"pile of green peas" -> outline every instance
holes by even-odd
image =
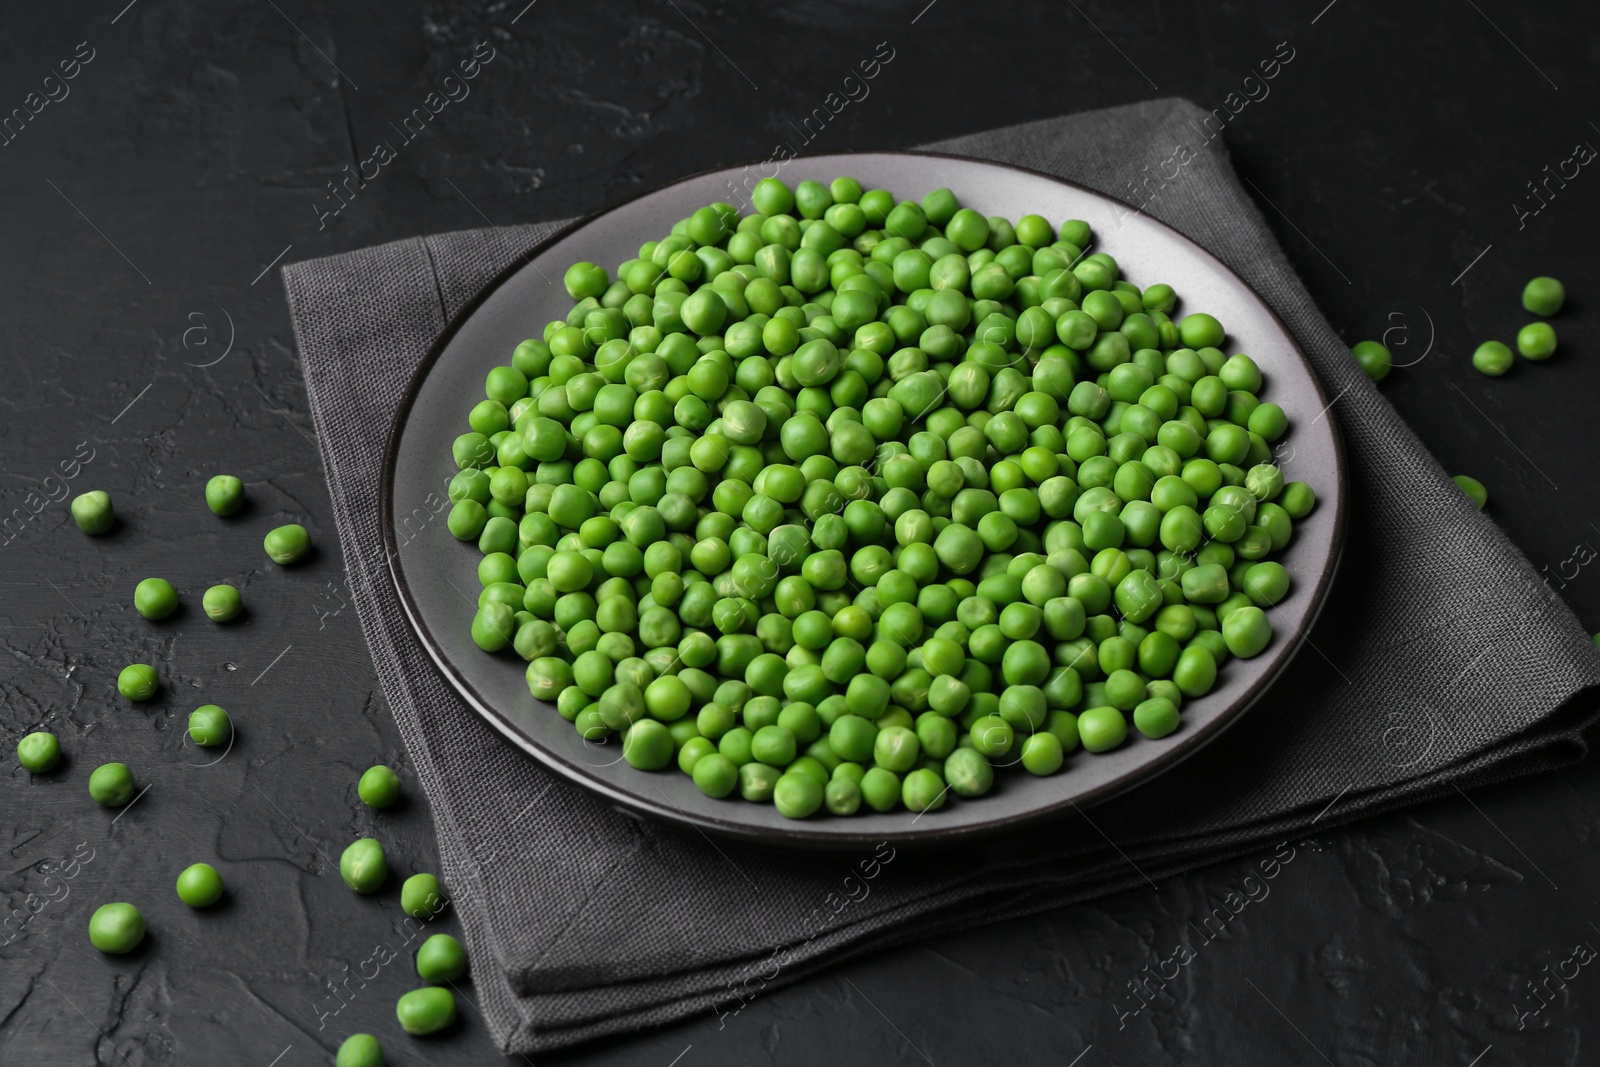
[[[751,215],[719,202],[697,210],[615,270],[578,262],[564,276],[574,307],[492,370],[453,452],[449,530],[479,548],[480,597],[471,636],[488,653],[511,649],[525,661],[528,686],[595,744],[620,736],[623,758],[645,771],[676,764],[707,795],[773,803],[785,817],[931,808],[990,790],[997,765],[1052,775],[1075,749],[1109,752],[1136,730],[1155,739],[1177,731],[1184,702],[1207,694],[1227,658],[1258,655],[1273,639],[1267,610],[1288,595],[1289,574],[1268,556],[1285,548],[1316,497],[1271,462],[1289,423],[1249,355],[1224,355],[1225,327],[1203,311],[1172,318],[1179,298],[1169,285],[1133,286],[1080,220],[985,218],[942,188],[915,202],[846,178],[788,186],[774,177],[755,186]]]

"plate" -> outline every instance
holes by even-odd
[[[874,152],[795,158],[782,169],[788,183],[853,174],[865,186],[916,198],[942,186],[985,215],[1086,219],[1131,280],[1143,285],[1166,281],[1193,307],[1215,314],[1229,329],[1229,351],[1250,352],[1267,377],[1267,394],[1290,414],[1288,477],[1311,483],[1320,500],[1280,559],[1292,577],[1291,594],[1270,613],[1276,633],[1272,646],[1253,660],[1228,662],[1211,694],[1185,703],[1180,731],[1158,742],[1135,735],[1121,749],[1102,755],[1073,753],[1061,773],[1043,779],[1019,772],[998,774],[992,793],[916,817],[904,811],[789,821],[768,804],[705,797],[674,764],[660,772],[641,772],[622,762],[619,743],[586,743],[550,704],[536,701],[525,686],[523,662],[510,653],[484,654],[468,636],[478,590],[476,545],[457,542],[442,523],[397,523],[396,516],[429,515],[454,470],[449,451],[493,366],[508,362],[514,347],[571,308],[560,280],[569,264],[583,259],[613,268],[701,205],[724,199],[754,168],[733,167],[683,179],[577,222],[555,235],[477,296],[451,324],[416,372],[390,432],[380,504],[392,579],[425,650],[450,684],[499,734],[537,760],[627,812],[753,843],[792,849],[947,842],[1000,833],[1097,803],[1153,778],[1217,738],[1264,695],[1300,649],[1331,585],[1341,546],[1346,488],[1342,448],[1324,390],[1286,328],[1260,297],[1211,254],[1171,228],[1099,193],[1037,172],[964,158],[911,152]]]

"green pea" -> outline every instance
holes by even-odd
[[[178,596],[172,585],[163,578],[147,578],[137,584],[134,595],[134,604],[140,615],[151,620],[161,620],[171,615],[178,608]]]
[[[1534,278],[1527,283],[1522,294],[1522,303],[1525,309],[1532,313],[1546,317],[1553,316],[1561,310],[1565,299],[1565,292],[1563,284],[1553,277],[1540,276]]]
[[[1089,707],[1078,716],[1077,725],[1083,747],[1089,752],[1098,753],[1109,751],[1121,745],[1127,736],[1127,722],[1122,711],[1112,706]]]
[[[642,719],[628,726],[623,741],[623,756],[630,766],[643,770],[657,770],[666,766],[671,760],[674,753],[672,739],[665,725],[655,719]]]
[[[808,817],[821,807],[824,799],[824,784],[807,774],[790,771],[778,777],[773,790],[773,800],[778,812],[787,818],[799,819]]]
[[[52,733],[45,731],[38,731],[25,735],[18,743],[17,752],[20,765],[33,774],[44,774],[54,769],[59,762],[61,753],[59,741]]]
[[[1314,491],[1306,483],[1295,481],[1285,485],[1279,502],[1289,516],[1297,520],[1308,515],[1315,506],[1316,500]]]
[[[225,888],[221,876],[211,865],[204,863],[195,863],[186,868],[179,876],[176,882],[176,893],[184,903],[193,908],[202,908],[210,906],[220,899]]]
[[[1178,709],[1172,701],[1159,697],[1152,697],[1141,702],[1133,711],[1133,717],[1136,728],[1145,736],[1155,740],[1169,735],[1177,730],[1179,723]]]
[[[1229,650],[1234,655],[1243,658],[1250,658],[1260,653],[1270,641],[1272,636],[1272,626],[1261,609],[1252,605],[1240,607],[1231,612],[1222,621],[1222,634]]]
[[[1352,355],[1360,367],[1372,381],[1379,382],[1388,376],[1393,366],[1392,356],[1388,349],[1377,341],[1362,341],[1352,347]]]
[[[228,584],[220,584],[208,588],[203,595],[202,606],[207,616],[215,622],[227,622],[236,619],[242,612],[242,599],[238,588]]]
[[[274,529],[267,534],[263,542],[266,553],[274,562],[285,566],[295,563],[306,555],[310,547],[310,538],[305,528],[298,524],[288,524]],[[457,503],[458,508],[467,502]]]
[[[90,776],[88,786],[90,795],[96,802],[108,807],[123,807],[133,799],[135,794],[135,783],[133,774],[125,764],[114,762],[101,765]]]
[[[1466,475],[1457,475],[1452,478],[1472,503],[1480,510],[1486,507],[1488,500],[1487,488],[1478,480]]]
[[[143,940],[146,932],[145,920],[139,910],[134,905],[124,902],[102,904],[92,915],[89,922],[89,940],[95,948],[107,954],[126,954],[136,949]]]
[[[1511,369],[1514,359],[1511,349],[1500,341],[1487,341],[1477,347],[1472,356],[1472,362],[1475,369],[1490,377],[1498,377],[1504,375]]]
[[[1046,776],[1056,773],[1064,764],[1064,754],[1061,742],[1052,732],[1040,732],[1030,736],[1025,740],[1021,750],[1021,763],[1028,772],[1037,776]]]
[[[1542,361],[1548,359],[1555,352],[1557,345],[1556,332],[1547,322],[1533,322],[1519,329],[1516,340],[1518,351],[1526,358],[1532,361]]]
[[[1015,733],[1010,723],[997,715],[984,715],[973,721],[969,730],[969,736],[974,749],[981,755],[991,758],[1003,757],[1009,753],[1014,743]]]
[[[1217,319],[1207,313],[1196,313],[1185,316],[1178,324],[1179,334],[1185,346],[1196,349],[1220,346],[1225,336],[1224,328]]]
[[[335,1067],[386,1067],[386,1060],[377,1038],[369,1034],[359,1033],[350,1036],[341,1044],[336,1056]]]
[[[900,805],[902,797],[901,781],[897,775],[881,767],[872,767],[865,772],[858,784],[864,801],[874,812],[887,813]]]
[[[416,957],[416,969],[419,976],[428,984],[448,984],[459,980],[465,976],[468,965],[465,949],[455,937],[444,933],[431,935],[419,946]]]
[[[243,482],[233,475],[217,475],[208,480],[205,489],[205,497],[208,507],[215,515],[227,517],[236,514],[242,507],[245,501]]]
[[[189,714],[188,729],[190,738],[196,744],[203,747],[211,747],[227,744],[231,738],[233,733],[231,720],[227,712],[218,705],[201,705]]]
[[[738,783],[738,767],[726,754],[720,752],[710,754],[696,761],[693,768],[692,777],[697,787],[708,796],[715,798],[725,797],[733,792]]]
[[[926,767],[921,767],[907,774],[902,784],[902,801],[907,810],[918,813],[936,810],[944,805],[948,791],[944,782],[934,770]]]
[[[407,1033],[415,1035],[429,1035],[445,1029],[456,1021],[457,1009],[455,999],[451,991],[437,986],[429,986],[403,994],[396,1003],[396,1014],[401,1026]]]
[[[944,778],[952,791],[963,797],[975,797],[984,795],[992,788],[994,777],[992,766],[987,758],[975,748],[958,747],[946,758],[944,766]]]
[[[418,873],[407,878],[402,884],[401,899],[402,910],[413,918],[425,921],[432,919],[445,907],[445,901],[437,877],[428,873]]]
[[[397,774],[387,766],[375,765],[362,774],[358,782],[357,792],[360,799],[370,807],[380,809],[389,807],[398,801],[401,793],[401,782]]]
[[[99,535],[110,531],[115,524],[114,508],[110,496],[104,491],[96,490],[81,494],[74,498],[70,506],[75,523],[85,533],[91,535]]]
[[[382,844],[375,839],[363,838],[357,840],[347,847],[341,855],[340,870],[343,880],[348,887],[357,893],[368,894],[378,891],[386,882],[388,874],[387,859]]]

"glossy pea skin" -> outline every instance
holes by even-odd
[[[1046,776],[1056,773],[1064,764],[1064,753],[1061,741],[1051,732],[1040,732],[1030,736],[1025,740],[1021,752],[1021,761],[1025,770],[1036,776]]]
[[[1522,294],[1522,304],[1527,311],[1545,317],[1553,316],[1561,310],[1565,299],[1565,290],[1561,282],[1550,276],[1541,276],[1531,279],[1526,285]]]
[[[1225,643],[1232,654],[1241,658],[1251,658],[1266,648],[1272,637],[1272,628],[1264,612],[1259,608],[1251,605],[1240,607],[1229,613],[1222,623],[1222,631]]]
[[[907,774],[902,784],[902,802],[907,810],[918,813],[936,810],[944,806],[947,796],[948,790],[944,782],[935,771],[926,767],[922,767]]]
[[[413,918],[425,921],[434,917],[445,907],[445,901],[437,877],[429,873],[419,873],[408,877],[402,885],[401,898],[402,911]]]
[[[782,774],[777,780],[773,790],[773,801],[779,813],[787,818],[800,819],[806,818],[821,807],[824,799],[824,783],[819,782],[809,775],[793,771]]]
[[[984,795],[993,787],[994,771],[988,759],[974,748],[958,748],[945,759],[944,778],[951,790],[961,797],[976,797]]]
[[[170,582],[161,578],[146,578],[137,584],[134,595],[134,605],[139,614],[148,620],[157,621],[169,617],[178,607],[178,595]]]
[[[1454,475],[1453,480],[1479,511],[1486,507],[1488,500],[1488,493],[1486,488],[1479,480],[1467,475]]]
[[[232,736],[232,724],[228,713],[218,705],[203,705],[191,712],[188,721],[188,731],[191,741],[202,747],[210,747],[227,744]]]
[[[667,766],[673,755],[673,743],[666,726],[654,719],[643,719],[629,726],[623,740],[623,758],[633,767],[643,770],[658,770]]]
[[[1532,361],[1542,361],[1551,357],[1557,349],[1557,340],[1554,328],[1544,322],[1535,322],[1526,325],[1519,330],[1516,340],[1518,351],[1526,358]]]
[[[1501,377],[1510,370],[1514,362],[1514,357],[1510,348],[1500,341],[1486,341],[1474,351],[1472,358],[1473,365],[1479,372],[1491,377]]]
[[[458,1016],[454,997],[450,990],[435,986],[429,986],[403,994],[396,1004],[396,1016],[402,1027],[407,1033],[420,1036],[436,1033],[450,1026]]]
[[[84,533],[95,536],[109,532],[115,524],[114,508],[109,494],[101,490],[94,490],[79,495],[73,499],[70,508],[75,523]]]
[[[387,858],[382,844],[375,839],[361,838],[349,845],[342,854],[339,865],[342,879],[349,888],[360,894],[370,894],[382,888],[388,877]]]
[[[1361,368],[1373,382],[1380,382],[1390,374],[1393,363],[1392,356],[1386,346],[1374,341],[1362,341],[1352,347],[1352,355]]]
[[[387,1063],[379,1041],[375,1036],[364,1033],[358,1033],[350,1036],[341,1043],[336,1056],[335,1067],[386,1067]]]
[[[90,918],[88,928],[90,943],[103,953],[118,955],[132,952],[143,941],[146,931],[146,923],[138,908],[127,902],[114,902],[101,905]]]
[[[54,769],[59,762],[61,754],[59,741],[52,733],[45,731],[37,731],[24,736],[17,744],[18,763],[32,774],[44,774]]]
[[[225,517],[234,515],[240,510],[246,500],[242,481],[234,475],[216,475],[207,481],[204,494],[209,509],[216,515]]]
[[[431,984],[449,983],[460,980],[467,973],[468,961],[465,949],[455,937],[444,933],[431,935],[418,948],[416,959],[416,969],[420,978]]]
[[[310,549],[310,540],[308,531],[301,524],[286,524],[270,531],[263,540],[264,549],[269,558],[279,565],[291,565],[304,557]]]
[[[243,611],[241,594],[237,588],[228,584],[218,584],[207,589],[202,598],[202,607],[205,613],[212,621],[220,623],[235,620]]]
[[[131,771],[124,763],[114,762],[101,765],[90,775],[88,787],[91,798],[103,806],[120,808],[129,803],[135,796],[135,780]]]
[[[1153,740],[1165,737],[1176,731],[1179,724],[1179,710],[1170,700],[1159,697],[1153,697],[1142,702],[1134,709],[1133,716],[1135,725],[1141,734]]]
[[[382,765],[375,765],[364,772],[358,782],[357,793],[362,802],[375,809],[388,808],[398,801],[402,786],[398,775],[389,767]]]
[[[1103,706],[1085,709],[1078,717],[1079,736],[1085,750],[1094,753],[1100,753],[1112,750],[1121,745],[1127,736],[1127,721],[1122,712],[1114,707]]]
[[[176,893],[184,903],[193,908],[203,908],[215,903],[223,895],[224,885],[221,876],[211,865],[204,863],[196,863],[185,869],[179,876],[176,882]]]

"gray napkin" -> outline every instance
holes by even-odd
[[[502,1048],[531,1053],[702,1013],[730,1016],[754,995],[850,956],[943,931],[1059,906],[1249,851],[1300,832],[1579,759],[1593,701],[1568,699],[1600,680],[1600,659],[1575,619],[1490,519],[1475,511],[1357,366],[1317,309],[1214,140],[1146,207],[1227,261],[1280,314],[1321,375],[1346,436],[1351,490],[1348,543],[1333,594],[1307,648],[1248,720],[1219,743],[1140,789],[1018,843],[996,843],[937,858],[879,849],[833,859],[762,853],[628,818],[504,744],[438,677],[405,620],[381,559],[377,495],[384,442],[406,383],[436,336],[481,287],[561,225],[550,223],[418,238],[286,267],[283,273],[349,578],[378,675],[435,814],[446,884],[465,927],[481,1008]],[[1204,111],[1171,98],[978,134],[931,147],[1023,165],[1125,197],[1136,178],[1194,138]]]

